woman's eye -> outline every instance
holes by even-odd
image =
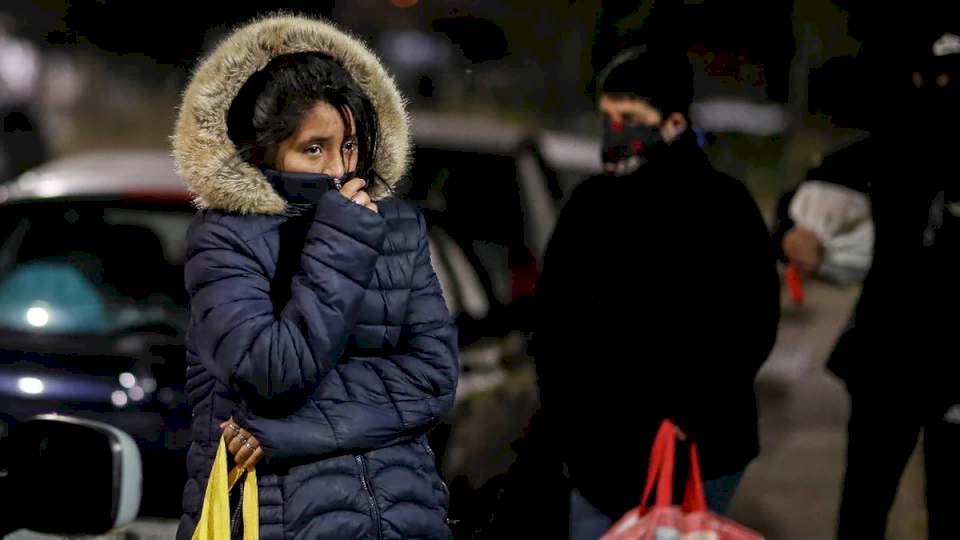
[[[355,141],[347,141],[344,145],[343,147],[344,151],[351,152],[356,151],[357,149],[357,142]]]
[[[322,154],[322,148],[318,145],[311,145],[305,149],[305,153],[309,155],[314,156]]]

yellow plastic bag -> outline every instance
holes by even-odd
[[[229,493],[244,471],[239,466],[227,473],[227,452],[222,436],[208,482],[202,508],[200,519],[191,540],[231,540],[231,533]],[[242,500],[243,540],[259,540],[259,506],[256,475],[254,470],[249,470],[246,476]]]

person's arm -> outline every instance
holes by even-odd
[[[780,284],[776,264],[776,250],[772,244],[760,211],[748,190],[738,180],[730,179],[730,192],[716,196],[729,203],[724,206],[725,218],[716,224],[712,237],[704,247],[707,261],[723,260],[729,263],[710,267],[712,285],[710,297],[696,304],[695,310],[688,305],[680,306],[681,311],[674,323],[690,329],[697,337],[679,348],[679,353],[689,357],[697,378],[707,386],[699,391],[713,391],[721,389],[726,384],[749,386],[774,347],[780,319]],[[686,261],[682,263],[693,265],[697,261]]]
[[[783,249],[784,238],[787,232],[791,230],[795,225],[789,214],[788,209],[797,189],[795,188],[783,194],[778,201],[775,214],[775,221],[771,236],[776,256],[782,262],[787,263],[788,259]]]
[[[678,270],[669,277],[670,290],[675,291],[674,297],[664,300],[655,328],[648,334],[655,345],[648,345],[652,361],[664,363],[665,367],[656,369],[667,377],[661,383],[675,392],[656,408],[672,420],[694,440],[700,437],[699,426],[705,425],[704,418],[713,418],[722,423],[724,406],[731,400],[741,403],[753,398],[753,384],[758,372],[772,350],[777,336],[780,314],[780,287],[775,250],[760,212],[747,189],[742,184],[712,197],[715,203],[722,201],[723,217],[712,223],[709,235],[693,240],[684,237],[683,242],[696,242],[696,247],[674,261]],[[696,278],[709,275],[709,283]]]
[[[741,241],[735,244],[734,253],[735,260],[741,260],[742,264],[731,269],[728,293],[731,305],[737,305],[741,309],[736,317],[729,317],[725,344],[730,351],[743,350],[747,379],[752,381],[772,350],[777,337],[780,319],[780,282],[776,264],[778,248],[770,242],[759,208],[747,189],[741,185],[740,198],[741,204],[737,206],[741,219],[735,222]],[[739,337],[734,334],[738,326],[741,332]]]
[[[795,226],[784,235],[782,247],[789,261],[804,270],[822,272],[842,281],[865,274],[870,265],[872,254],[872,230],[870,201],[867,195],[831,182],[810,180],[801,184],[789,206],[788,213]]]
[[[302,457],[318,458],[326,455],[386,446],[412,438],[440,421],[453,407],[459,374],[457,330],[448,312],[439,283],[431,263],[426,228],[422,216],[418,214],[418,247],[415,261],[413,282],[398,348],[386,357],[346,358],[335,366],[304,407],[294,415],[277,419],[246,415],[237,418],[239,424],[257,437],[268,460]],[[303,429],[304,423],[311,423],[311,429]]]
[[[806,175],[806,179],[826,182],[851,189],[868,195],[873,191],[875,181],[883,181],[882,177],[885,171],[882,161],[889,158],[889,148],[884,147],[885,143],[878,138],[870,138],[858,141],[830,153],[824,158],[819,166],[809,171]]]
[[[597,341],[603,334],[600,328],[609,314],[601,313],[596,283],[608,283],[616,277],[604,273],[613,272],[619,276],[629,271],[610,262],[615,253],[600,253],[604,235],[631,234],[635,231],[605,230],[607,212],[622,212],[612,191],[605,195],[596,179],[590,179],[577,186],[562,208],[545,253],[543,266],[534,297],[534,330],[530,350],[535,362],[543,411],[550,411],[542,418],[545,424],[557,421],[556,411],[563,409],[568,396],[552,393],[566,384],[562,382],[584,359],[595,357]]]
[[[874,242],[874,226],[872,222],[866,221],[845,234],[834,238],[825,244],[824,258],[817,270],[818,274],[838,283],[852,283],[864,280],[872,265]]]
[[[283,306],[273,305],[268,267],[275,266],[277,255],[260,233],[248,232],[249,238],[237,226],[245,217],[206,213],[189,231],[187,241],[188,257],[185,270],[186,285],[191,297],[192,325],[190,340],[200,361],[250,409],[277,416],[299,405],[321,382],[340,357],[356,320],[386,234],[384,217],[332,191],[321,197],[301,255],[301,268],[291,283],[291,299]]]
[[[883,170],[879,162],[883,155],[880,141],[869,138],[833,152],[826,157],[819,166],[807,172],[805,179],[812,184],[820,182],[854,190],[871,199],[875,190],[874,181],[882,181]],[[781,200],[779,211],[783,213],[785,220],[775,228],[774,239],[783,256],[784,262],[791,263],[807,271],[815,270],[826,256],[822,243],[810,229],[794,223],[789,210],[793,198],[809,184],[805,181],[790,194],[790,200]],[[818,209],[808,204],[805,211],[817,211]]]

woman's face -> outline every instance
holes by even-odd
[[[344,137],[345,127],[339,111],[328,103],[320,102],[307,113],[297,130],[292,136],[280,143],[276,159],[277,171],[323,174],[339,179],[346,173],[355,171],[358,160],[358,146],[352,114],[348,111],[352,130],[348,136]]]

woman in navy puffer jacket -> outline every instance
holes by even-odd
[[[187,462],[189,475],[178,539],[189,539],[197,525],[208,476],[224,425],[240,427],[245,436],[231,438],[230,450],[238,462],[257,463],[262,540],[452,538],[446,519],[449,497],[425,435],[453,406],[458,374],[456,333],[431,264],[424,220],[416,209],[391,197],[392,189],[407,171],[411,144],[403,99],[376,57],[361,42],[323,21],[291,15],[259,19],[229,35],[200,65],[184,95],[172,145],[180,173],[195,194],[200,210],[187,235],[186,285],[191,296],[192,319],[187,341],[187,390],[193,409],[193,434]]]

